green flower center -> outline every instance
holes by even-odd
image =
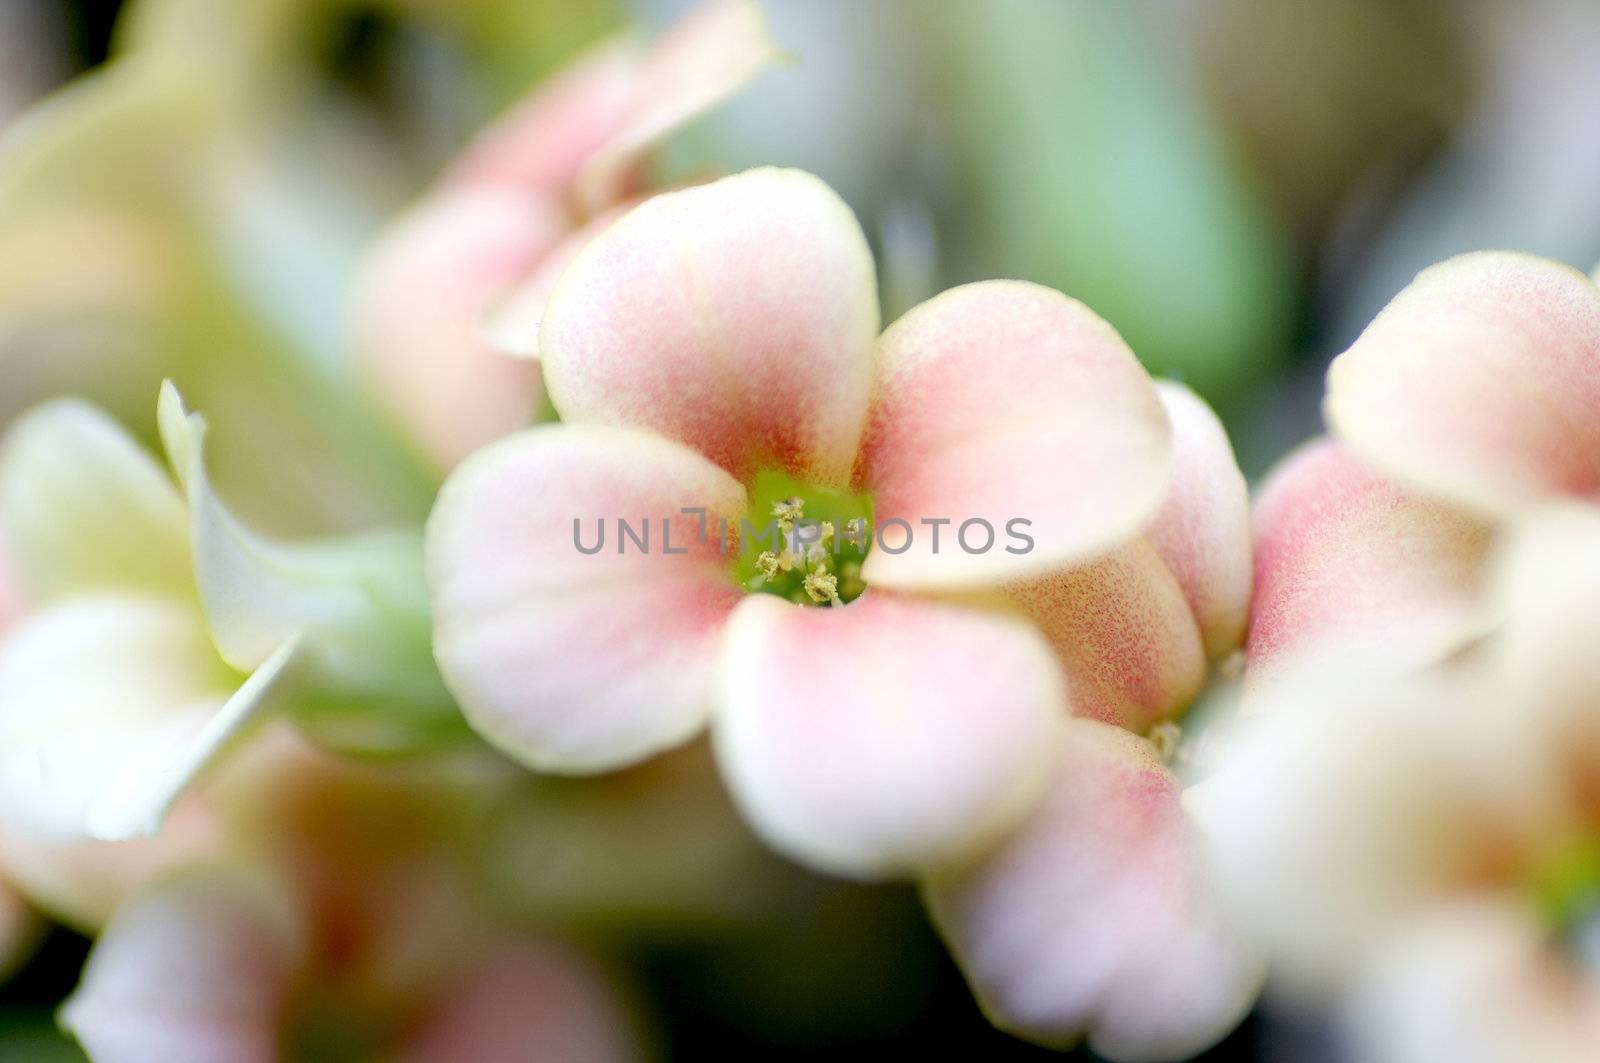
[[[774,594],[803,605],[844,605],[858,597],[866,587],[861,578],[862,564],[870,548],[873,524],[870,499],[867,495],[807,484],[783,473],[769,471],[758,474],[751,492],[751,505],[740,527],[740,549],[733,565],[733,577],[748,591]]]

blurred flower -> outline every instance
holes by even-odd
[[[206,66],[136,50],[60,90],[19,121],[0,148],[0,354],[7,380],[0,416],[7,419],[44,399],[69,394],[100,404],[147,443],[156,440],[153,393],[169,377],[229,425],[214,454],[220,478],[248,516],[280,531],[323,531],[418,515],[426,506],[427,481],[322,357],[328,336],[317,346],[299,344],[298,319],[318,316],[284,281],[314,279],[319,295],[338,291],[338,261],[360,214],[334,192],[294,198],[301,211],[284,210],[284,173],[265,173],[263,155],[308,166],[309,150],[265,151],[260,123],[247,121],[212,89]],[[339,223],[316,223],[317,239],[294,239],[304,225],[307,204],[338,213]],[[266,263],[288,239],[298,251],[292,268]]]
[[[1600,901],[1600,673],[1592,645],[1600,614],[1600,513],[1568,504],[1527,519],[1494,566],[1491,596],[1504,623],[1468,656],[1398,677],[1344,654],[1306,665],[1272,690],[1272,710],[1247,727],[1219,773],[1202,785],[1193,804],[1208,827],[1232,900],[1272,948],[1279,985],[1302,1000],[1341,1006],[1360,1057],[1377,1061],[1589,1059],[1600,1032],[1600,977],[1594,968]]]
[[[486,781],[470,763],[431,763],[396,771],[335,760],[286,740],[265,742],[231,784],[230,845],[216,859],[181,870],[140,892],[120,909],[93,951],[81,985],[62,1011],[62,1022],[97,1059],[250,1060],[368,1056],[402,1060],[507,1059],[627,1060],[644,1055],[616,986],[602,968],[571,946],[496,923],[472,890],[458,851]]]
[[[1600,291],[1592,280],[1569,266],[1527,255],[1487,252],[1460,256],[1424,271],[1388,305],[1329,370],[1326,412],[1330,425],[1359,455],[1403,485],[1491,518],[1508,518],[1534,504],[1563,497],[1600,499],[1600,385],[1592,371],[1592,355],[1600,341]]]
[[[417,535],[381,533],[283,546],[257,538],[224,508],[211,489],[204,462],[204,421],[187,413],[170,385],[162,394],[162,432],[184,493],[114,421],[89,405],[64,399],[32,411],[13,426],[0,457],[0,522],[6,561],[20,586],[26,611],[0,636],[0,710],[8,765],[3,788],[8,824],[47,838],[126,838],[154,832],[169,808],[196,777],[254,722],[293,667],[302,719],[334,740],[382,748],[433,740],[452,728],[455,712],[426,659],[428,628]],[[365,734],[362,701],[382,702],[381,734]]]
[[[1091,720],[1072,719],[1057,758],[1052,789],[1021,828],[972,865],[932,873],[923,887],[931,911],[993,1023],[1013,1033],[1062,1048],[1085,1036],[1097,1054],[1115,1060],[1178,1060],[1198,1053],[1230,1031],[1251,1007],[1262,980],[1261,959],[1220,903],[1198,835],[1185,809],[1183,784],[1147,740]]]
[[[1586,1059],[1600,1027],[1600,983],[1593,978],[1594,911],[1600,910],[1600,822],[1594,781],[1600,778],[1600,678],[1591,658],[1600,586],[1600,446],[1592,355],[1600,346],[1600,292],[1590,278],[1557,263],[1525,255],[1479,252],[1430,268],[1398,295],[1330,369],[1326,413],[1337,438],[1306,447],[1271,476],[1256,505],[1257,581],[1249,648],[1253,715],[1190,802],[1204,824],[1232,901],[1271,947],[1283,991],[1318,1004],[1340,1001],[1362,1059]]]
[[[33,412],[13,426],[0,459],[0,509],[7,560],[23,585],[27,611],[0,639],[0,715],[7,738],[4,796],[8,822],[47,837],[123,838],[152,832],[190,780],[248,724],[294,653],[292,639],[255,663],[261,670],[249,680],[227,668],[212,648],[196,601],[183,500],[155,462],[111,420],[88,405],[64,400]]]
[[[1221,1036],[1247,1007],[1259,972],[1214,919],[1177,784],[1142,733],[1169,739],[1215,661],[1241,642],[1250,577],[1245,488],[1217,419],[1187,390],[1151,382],[1114,332],[1079,303],[1025,282],[989,282],[952,290],[913,310],[880,337],[871,258],[849,210],[819,181],[798,171],[757,170],[645,201],[579,254],[554,286],[538,343],[551,399],[564,423],[522,431],[471,456],[448,479],[428,528],[438,658],[470,721],[495,744],[542,771],[595,772],[630,764],[685,741],[709,722],[722,771],[742,811],[769,843],[814,867],[858,877],[930,873],[930,898],[993,1014],[1009,1028],[1056,1042],[1095,1028],[1097,1045],[1128,1058],[1180,1053]],[[833,517],[820,534],[836,536],[850,513],[889,531],[856,561],[803,546],[798,521]],[[574,521],[659,520],[657,549],[579,551]],[[1120,1011],[1155,964],[1176,1001],[1204,982],[1206,993],[1155,1017]],[[1004,528],[1016,517],[1027,521],[1027,548],[972,550],[966,521]],[[1079,958],[1094,974],[1036,980],[1041,953]],[[1096,854],[1106,873],[1078,877],[1054,859],[1057,845]],[[1110,915],[1126,904],[1161,916],[1133,924]],[[738,543],[782,532],[758,559]],[[947,520],[944,551],[925,533]],[[1037,806],[1013,842],[1004,837]]]
[[[1589,277],[1558,263],[1526,255],[1486,252],[1453,258],[1424,272],[1392,301],[1330,369],[1325,413],[1337,441],[1315,443],[1284,462],[1263,489],[1256,507],[1257,573],[1250,642],[1251,672],[1258,678],[1297,659],[1343,647],[1402,668],[1435,664],[1468,646],[1498,622],[1484,591],[1485,566],[1496,533],[1555,500],[1600,501],[1600,402],[1591,357],[1600,342],[1600,291]]]
[[[1327,652],[1360,652],[1369,666],[1382,659],[1395,671],[1431,665],[1449,658],[1491,627],[1482,587],[1493,536],[1490,526],[1456,507],[1405,491],[1358,458],[1346,443],[1319,438],[1282,461],[1261,486],[1253,510],[1256,570],[1247,652],[1251,690],[1259,690],[1277,674]]]
[[[715,0],[700,7],[645,53],[628,40],[602,46],[518,105],[474,141],[434,189],[387,232],[368,260],[356,311],[362,369],[381,402],[432,466],[446,470],[472,450],[529,423],[542,404],[538,367],[496,348],[497,341],[536,357],[524,336],[537,322],[549,284],[586,239],[616,216],[608,209],[641,191],[650,152],[661,140],[741,87],[777,56],[754,0]]]

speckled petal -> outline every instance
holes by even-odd
[[[528,429],[476,453],[447,480],[428,525],[428,568],[435,624],[435,655],[468,720],[482,735],[525,763],[546,771],[591,772],[621,767],[691,738],[711,712],[712,678],[724,620],[741,596],[719,542],[719,521],[743,516],[745,492],[727,473],[680,444],[646,433],[609,428],[562,425]],[[619,521],[627,521],[636,537],[647,521],[648,551],[621,536]],[[704,540],[700,516],[682,513],[687,506],[705,509]]]
[[[1366,459],[1414,489],[1437,494],[1492,514],[1504,514],[1558,494],[1600,499],[1600,290],[1586,275],[1559,263],[1523,254],[1486,252],[1460,256],[1428,269],[1401,292],[1329,370],[1326,411],[1330,425]]]
[[[1048,288],[1016,281],[991,281],[955,288],[913,309],[886,331],[880,343],[880,373],[862,465],[866,486],[873,491],[876,521],[905,520],[913,530],[908,544],[902,531],[886,530],[885,546],[867,556],[863,574],[868,583],[904,589],[993,585],[1066,567],[1129,541],[1156,515],[1172,481],[1172,432],[1154,385],[1115,331],[1086,307]],[[987,520],[996,540],[985,550],[983,527],[970,527],[965,548],[956,540],[963,523]],[[949,520],[937,547],[926,521]],[[1030,539],[1027,544],[1009,534],[1014,520]]]
[[[1247,1012],[1262,978],[1261,960],[1231,926],[1211,889],[1202,848],[1181,804],[1179,782],[1158,762],[1149,743],[1124,731],[1088,720],[1075,720],[1057,756],[1054,787],[1017,833],[971,867],[927,880],[924,891],[933,916],[990,1018],[1004,1029],[1048,1045],[1065,1046],[1086,1036],[1094,1051],[1114,1061],[1179,1060],[1199,1052],[1225,1035]]]

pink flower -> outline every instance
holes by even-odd
[[[742,811],[768,843],[814,867],[855,877],[924,876],[939,921],[996,1021],[1036,1038],[1063,1042],[1091,1030],[1096,1045],[1129,1058],[1181,1053],[1219,1037],[1248,1005],[1259,972],[1219,922],[1174,777],[1142,735],[1180,715],[1202,690],[1209,664],[1242,640],[1250,577],[1245,486],[1216,417],[1182,387],[1153,384],[1114,330],[1079,303],[1039,286],[1005,280],[958,287],[913,310],[880,335],[873,261],[851,212],[823,183],[798,171],[758,170],[646,200],[579,253],[554,286],[537,336],[550,398],[563,422],[515,434],[472,455],[447,480],[428,529],[436,656],[470,723],[491,742],[538,770],[578,773],[616,769],[687,741],[709,724],[722,773]],[[613,537],[590,552],[597,522],[651,523],[649,550]],[[863,553],[842,531],[852,513],[883,534]]]
[[[1600,691],[1593,649],[1600,570],[1600,290],[1591,278],[1560,264],[1517,253],[1474,253],[1431,267],[1400,293],[1330,369],[1325,413],[1334,436],[1297,452],[1270,479],[1256,504],[1256,591],[1248,649],[1255,720],[1244,727],[1218,773],[1191,793],[1231,899],[1271,949],[1281,990],[1339,1010],[1362,1057],[1399,1063],[1438,1059],[1588,1059],[1600,1034],[1600,982],[1592,976],[1593,902],[1600,893],[1600,735],[1594,710]]]
[[[1206,824],[1225,891],[1271,950],[1280,992],[1314,1006],[1336,1009],[1362,1057],[1385,1063],[1422,1063],[1436,1059],[1576,1061],[1590,1059],[1600,1035],[1600,980],[1594,967],[1597,900],[1600,896],[1600,674],[1593,643],[1600,616],[1600,513],[1574,505],[1528,516],[1490,567],[1485,594],[1500,624],[1467,655],[1397,676],[1344,653],[1301,668],[1272,687],[1265,710],[1243,731],[1219,773],[1199,786],[1191,803]]]
[[[1406,486],[1490,518],[1505,519],[1540,503],[1567,498],[1600,501],[1600,378],[1596,371],[1596,351],[1600,349],[1600,290],[1591,278],[1565,265],[1529,255],[1487,252],[1460,256],[1426,270],[1401,292],[1329,370],[1326,412],[1330,425],[1360,456]]]
[[[1325,413],[1337,442],[1315,444],[1286,461],[1264,488],[1256,508],[1257,570],[1250,643],[1252,673],[1261,676],[1291,661],[1342,646],[1382,655],[1392,664],[1426,665],[1445,659],[1495,625],[1484,596],[1485,563],[1496,534],[1552,501],[1600,501],[1600,410],[1600,290],[1591,279],[1565,265],[1523,254],[1488,252],[1460,256],[1422,272],[1330,368]]]
[[[457,850],[464,813],[484,780],[459,765],[378,769],[321,755],[280,735],[281,742],[252,749],[250,762],[230,777],[229,847],[210,862],[194,864],[145,887],[120,907],[94,947],[80,986],[61,1012],[62,1023],[97,1060],[242,1061],[345,1055],[413,1061],[546,1059],[619,1062],[642,1057],[631,1017],[610,977],[588,955],[555,940],[500,926],[476,904]]]
[[[519,284],[541,289],[577,248],[568,235],[640,191],[650,152],[662,139],[742,87],[776,56],[753,0],[711,0],[683,20],[646,53],[627,40],[599,47],[484,132],[424,199],[382,237],[368,264],[356,317],[364,371],[378,398],[433,466],[446,469],[477,447],[529,423],[541,404],[538,365],[506,355],[485,336],[492,313],[503,304],[514,312]]]
[[[1397,668],[1424,666],[1445,660],[1487,629],[1482,590],[1493,535],[1490,525],[1450,504],[1405,490],[1365,463],[1344,443],[1323,438],[1306,445],[1279,464],[1260,489],[1254,506],[1255,588],[1247,650],[1252,690],[1285,670],[1329,652],[1359,652],[1369,664],[1382,660]]]

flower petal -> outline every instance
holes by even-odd
[[[1600,1038],[1600,988],[1591,977],[1576,974],[1549,940],[1549,930],[1520,905],[1486,900],[1443,903],[1408,924],[1384,947],[1371,972],[1364,975],[1345,1011],[1349,1042],[1360,1058],[1410,1063],[1450,1060],[1460,1063],[1493,1063],[1504,1060],[1538,1060],[1544,1063],[1582,1063],[1592,1058]]]
[[[1563,780],[1555,770],[1545,740],[1478,669],[1435,669],[1397,676],[1342,659],[1317,661],[1272,686],[1266,708],[1243,721],[1211,775],[1190,789],[1187,806],[1205,831],[1221,884],[1235,908],[1272,951],[1276,986],[1287,996],[1321,1005],[1359,974],[1381,945],[1441,893],[1477,889],[1539,862],[1535,849],[1550,825],[1562,822]]]
[[[638,203],[630,201],[599,213],[558,241],[542,259],[536,268],[519,282],[506,297],[491,309],[484,325],[485,340],[503,354],[519,358],[535,359],[539,358],[539,333],[545,309],[558,281],[581,251],[611,227]]]
[[[37,612],[15,627],[0,646],[0,727],[7,766],[0,786],[9,819],[39,834],[61,838],[88,836],[116,840],[154,833],[171,804],[255,717],[294,650],[289,643],[230,697],[233,678],[216,658],[192,609],[168,600],[142,597],[81,596]]]
[[[1022,815],[1043,786],[1064,704],[1058,670],[1041,640],[1024,622],[971,608],[869,592],[843,608],[807,608],[767,595],[753,595],[738,607],[729,623],[712,739],[734,801],[770,845],[812,867],[853,877],[875,878],[911,872],[961,855]]]
[[[734,94],[780,55],[768,33],[761,5],[753,0],[708,0],[676,24],[651,48],[636,76],[625,117],[611,138],[587,160],[576,182],[577,201],[588,211],[598,210],[627,193],[629,180],[645,156],[668,136]]]
[[[961,964],[988,1016],[1002,1028],[1035,1041],[1064,1046],[1087,1034],[1094,1051],[1113,1060],[1181,1059],[1198,1052],[1226,1034],[1245,1015],[1261,982],[1261,962],[1227,922],[1212,893],[1197,836],[1182,807],[1180,787],[1143,739],[1093,721],[1074,720],[1056,757],[1053,789],[1016,833],[971,867],[928,878],[924,890],[933,918]]]
[[[14,423],[0,453],[0,523],[8,566],[28,599],[47,599],[74,592],[118,587],[180,594],[190,583],[185,516],[181,499],[162,467],[114,421],[96,408],[75,400],[56,400],[35,409]]]
[[[288,543],[255,535],[218,498],[207,475],[205,418],[188,412],[170,382],[162,390],[159,414],[163,440],[188,496],[196,582],[211,636],[224,660],[241,672],[254,671],[291,641],[298,646],[296,720],[319,741],[346,751],[387,754],[424,749],[461,737],[466,731],[428,652],[431,634],[420,530],[399,527]]]
[[[444,187],[495,187],[525,196],[539,192],[563,200],[588,162],[625,124],[639,76],[642,53],[635,41],[622,39],[606,41],[586,52],[475,136],[444,177]]]
[[[866,413],[878,316],[874,266],[861,229],[845,204],[820,180],[794,170],[760,169],[652,198],[636,208],[578,255],[556,286],[545,309],[539,345],[551,399],[564,421],[648,428],[694,447],[737,476],[746,477],[768,461],[804,479],[839,485],[848,481]]]
[[[449,1063],[469,1059],[483,1063],[524,1063],[535,1045],[539,1059],[588,1063],[616,1063],[644,1058],[644,1053],[632,1033],[630,1019],[615,987],[602,971],[578,952],[553,942],[528,941],[505,947],[489,955],[435,1001],[417,1029],[409,1035],[397,1054],[401,1063]]]
[[[1282,463],[1261,490],[1255,507],[1256,571],[1248,654],[1253,682],[1294,659],[1330,649],[1360,652],[1402,667],[1422,666],[1445,658],[1485,629],[1480,589],[1491,537],[1488,529],[1460,510],[1421,500],[1380,477],[1340,443],[1323,440],[1304,447]]]
[[[443,191],[425,200],[387,231],[368,258],[357,296],[356,327],[362,370],[380,402],[434,467],[447,470],[478,447],[529,423],[541,397],[537,371],[496,351],[481,335],[487,314],[559,239],[568,223],[558,202],[538,195],[498,188],[465,187]]]
[[[1570,771],[1600,773],[1600,715],[1595,712],[1596,693],[1600,691],[1600,660],[1594,652],[1593,632],[1600,629],[1600,510],[1588,505],[1570,504],[1550,507],[1530,517],[1496,556],[1492,582],[1497,610],[1502,622],[1491,648],[1509,686],[1508,696],[1525,716],[1527,726],[1545,737],[1552,750],[1568,761]]]
[[[1215,659],[1240,647],[1248,621],[1252,584],[1252,551],[1248,489],[1222,424],[1203,400],[1181,384],[1163,381],[1156,385],[1174,432],[1174,476],[1166,501],[1146,535],[1178,582],[1199,625],[1207,654]]]
[[[646,433],[564,425],[527,430],[476,453],[447,479],[428,526],[428,567],[435,617],[435,655],[468,720],[480,734],[525,763],[547,771],[592,772],[618,767],[684,741],[702,726],[710,710],[713,661],[724,620],[740,596],[719,547],[718,521],[742,517],[746,496],[737,481],[687,448]],[[638,531],[641,519],[649,523],[650,550],[623,549],[619,520]],[[597,524],[610,534],[599,552],[583,554],[598,533]],[[680,511],[686,507],[702,507],[706,522]]]
[[[1153,383],[1112,328],[1082,305],[1048,288],[1015,281],[991,281],[953,289],[915,308],[888,329],[880,343],[881,369],[863,461],[867,486],[874,492],[876,520],[905,519],[915,530],[907,549],[897,554],[878,548],[866,558],[863,575],[869,585],[922,588],[988,584],[1037,575],[1087,558],[1127,541],[1156,514],[1170,485],[1172,433]],[[918,522],[944,519],[955,532],[964,521],[986,519],[1000,538],[994,548],[974,554],[952,546],[946,533],[942,549]],[[1012,553],[1006,536],[1012,520],[1031,521],[1032,548]]]
[[[33,903],[52,918],[90,936],[96,935],[124,899],[141,887],[173,869],[216,851],[219,841],[218,821],[208,786],[196,786],[176,802],[155,836],[118,841],[50,840],[19,831],[15,820],[0,829],[0,869],[7,881],[21,889]]]
[[[209,869],[170,879],[136,897],[120,910],[93,950],[81,984],[61,1011],[61,1022],[95,1058],[111,1060],[158,1059],[173,1063],[208,1063],[215,1060],[269,1063],[278,1058],[286,999],[305,950],[304,931],[286,900],[265,882],[237,872]]]
[[[1181,587],[1149,541],[1142,540],[1088,564],[1008,588],[1007,594],[1039,626],[1068,676],[1068,694],[1073,714],[1115,724],[1140,732],[1187,709],[1203,687],[1207,664],[1199,630]]]
[[[223,659],[242,672],[257,668],[284,645],[309,629],[320,634],[355,622],[374,608],[370,595],[383,567],[387,535],[355,536],[344,550],[333,546],[334,540],[304,543],[280,543],[257,536],[231,513],[213,490],[207,471],[205,448],[207,425],[203,415],[189,413],[170,381],[162,389],[159,406],[161,435],[188,500],[195,576],[210,630]]]
[[[1424,271],[1388,305],[1329,370],[1326,412],[1331,426],[1365,458],[1408,485],[1492,513],[1503,513],[1558,493],[1600,499],[1600,291],[1588,277],[1559,263],[1519,254],[1488,252],[1457,257]]]

